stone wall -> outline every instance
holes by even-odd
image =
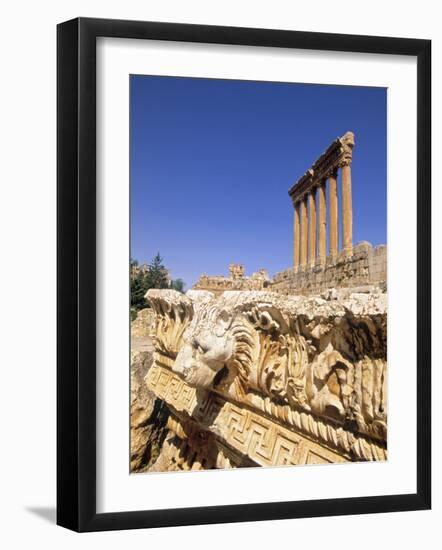
[[[387,245],[381,245],[373,248],[368,254],[369,264],[369,271],[370,283],[375,284],[386,284],[387,278]]]
[[[353,249],[353,254],[349,258],[342,250],[335,260],[331,257],[327,258],[325,265],[317,265],[313,267],[308,267],[304,270],[291,268],[276,274],[270,283],[269,288],[273,291],[285,294],[299,294],[306,295],[319,294],[331,288],[347,288],[364,287],[374,285],[386,288],[387,278],[387,245],[381,245],[374,247],[368,242],[364,241],[357,244]]]
[[[240,264],[230,264],[228,277],[221,275],[210,275],[202,274],[195,285],[191,288],[195,290],[203,290],[213,292],[216,296],[225,291],[236,290],[261,290],[267,287],[269,283],[268,273],[265,269],[261,269],[249,276],[244,276],[244,267]]]

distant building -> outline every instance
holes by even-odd
[[[268,286],[270,281],[267,271],[265,269],[261,269],[249,276],[245,276],[245,267],[241,264],[232,264],[229,265],[229,276],[219,275],[211,276],[202,274],[193,288],[199,290],[207,290],[218,294],[228,290],[262,290]]]

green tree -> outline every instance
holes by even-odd
[[[131,278],[131,307],[137,311],[144,308],[148,306],[147,302],[144,296],[147,290],[145,282],[145,278],[142,273],[138,273],[138,274]]]
[[[148,302],[145,298],[146,292],[152,288],[162,289],[167,288],[171,288],[183,293],[184,288],[184,283],[181,279],[177,279],[170,281],[168,271],[163,264],[163,259],[158,252],[149,265],[147,270],[143,269],[137,269],[139,265],[138,261],[132,258],[130,259],[131,275],[130,287],[131,295],[131,317],[133,321],[139,310],[150,307]]]
[[[149,265],[148,271],[146,275],[146,281],[147,287],[146,291],[151,288],[161,289],[169,287],[169,279],[167,270],[162,263],[163,260],[158,252]]]
[[[180,292],[184,292],[184,285],[185,287],[184,281],[180,278],[179,278],[171,281],[170,286],[170,288]]]

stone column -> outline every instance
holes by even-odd
[[[320,265],[324,265],[326,260],[326,197],[326,193],[325,182],[323,182],[319,185],[318,192],[318,262]]]
[[[303,197],[300,202],[301,226],[301,238],[300,255],[300,259],[301,269],[305,269],[307,262],[307,235],[308,231],[307,224],[307,203],[306,198]]]
[[[293,251],[294,265],[295,271],[298,271],[299,267],[300,255],[300,207],[299,202],[296,202],[294,206],[294,247]]]
[[[309,260],[310,266],[314,267],[316,260],[316,188],[313,188],[308,196],[309,204]]]
[[[329,195],[330,217],[329,251],[330,256],[335,259],[336,259],[338,252],[338,207],[337,184],[337,173],[336,169],[329,178]]]
[[[351,178],[351,168],[349,163],[342,166],[342,245],[346,257],[352,256],[352,201]]]

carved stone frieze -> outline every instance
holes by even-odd
[[[152,333],[155,348],[154,363],[146,378],[148,388],[169,405],[177,422],[193,434],[191,440],[195,442],[195,433],[199,433],[211,450],[206,458],[215,468],[223,460],[217,458],[221,448],[231,450],[230,465],[272,465],[386,459],[387,416],[386,389],[387,378],[386,343],[386,295],[378,293],[367,295],[353,294],[338,302],[315,297],[285,296],[266,291],[226,292],[216,297],[208,292],[192,291],[185,295],[169,290],[150,290],[146,295],[156,315]],[[185,437],[176,426],[176,438]]]

